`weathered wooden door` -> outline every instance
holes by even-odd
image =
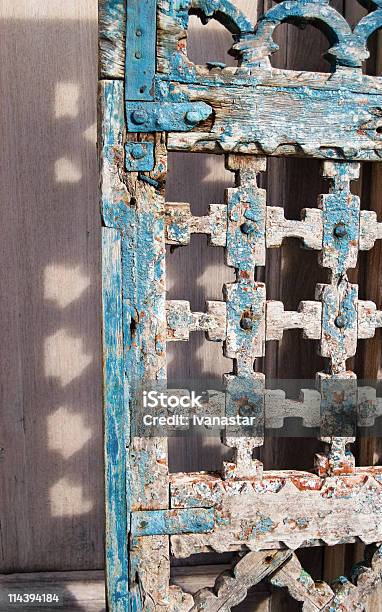
[[[352,194],[351,183],[357,181],[361,162],[382,160],[382,78],[363,75],[362,62],[368,57],[367,40],[382,24],[382,1],[362,2],[370,12],[352,29],[327,0],[279,1],[256,25],[226,0],[103,0],[101,11],[100,153],[103,232],[104,377],[108,596],[110,610],[230,610],[244,599],[249,587],[267,578],[275,586],[287,587],[292,597],[302,602],[305,610],[361,610],[366,596],[380,582],[382,567],[382,494],[382,468],[358,468],[347,445],[354,441],[355,425],[372,425],[381,408],[373,388],[357,386],[355,374],[347,370],[347,361],[356,354],[358,338],[371,338],[382,324],[382,314],[373,302],[358,299],[358,286],[349,282],[346,272],[357,265],[358,251],[372,249],[382,230],[373,212],[361,209],[360,198]],[[208,340],[222,343],[225,356],[232,360],[232,372],[225,377],[223,391],[217,391],[203,406],[204,413],[218,398],[228,416],[256,415],[257,431],[228,430],[221,441],[234,452],[218,473],[169,474],[167,438],[131,435],[136,416],[135,392],[139,382],[166,381],[166,343],[188,340],[190,332],[204,331]],[[207,302],[205,313],[191,312],[188,302],[166,299],[165,247],[188,245],[192,233],[207,233],[212,245],[225,246],[227,266],[235,270],[236,281],[223,286],[223,300]],[[203,152],[225,155],[227,168],[235,175],[236,186],[226,191],[225,203],[211,204],[208,216],[195,217],[187,204],[166,202],[165,189],[168,151]],[[287,311],[281,302],[267,300],[266,285],[257,280],[258,268],[266,263],[266,249],[279,247],[287,237],[300,238],[303,248],[317,250],[320,265],[327,270],[327,283],[318,285],[315,296],[303,296],[298,312]],[[280,341],[285,330],[299,328],[308,341],[316,341],[327,367],[317,374],[317,389],[303,391],[299,400],[286,398],[282,392],[269,390],[257,364],[264,355],[267,341]],[[283,209],[272,205],[258,182],[270,156],[320,158],[329,191],[319,197],[318,207],[303,209],[300,221],[285,219]],[[265,471],[253,453],[263,442],[263,429],[280,427],[287,416],[303,417],[305,424],[319,429],[327,451],[316,457],[316,473],[292,471]],[[314,22],[325,31],[331,43],[332,72],[327,74],[281,70],[271,67],[275,30],[282,22]],[[318,584],[303,570],[295,554],[296,548],[358,541],[368,545],[363,566],[358,567],[352,582],[342,577],[336,585]],[[213,590],[205,589],[193,596],[170,584],[170,557],[183,558],[208,551],[238,553],[230,574],[219,578]],[[187,58],[187,32],[190,13],[206,21],[216,19],[231,32],[240,66],[231,69],[217,62],[196,66]]]

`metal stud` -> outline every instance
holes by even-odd
[[[256,229],[254,224],[249,222],[244,222],[240,227],[242,233],[249,235],[255,232],[255,228]]]
[[[252,330],[253,324],[253,322],[251,318],[247,317],[243,317],[240,322],[240,325],[242,329],[247,331]]]
[[[197,124],[201,119],[199,113],[196,111],[188,111],[185,116],[185,119],[187,123],[192,124]]]
[[[340,223],[334,227],[334,235],[338,238],[343,238],[347,236],[347,230],[344,224]]]
[[[135,124],[140,125],[144,124],[146,122],[147,118],[147,112],[143,110],[134,110],[131,115],[131,119]]]
[[[339,315],[335,318],[334,322],[335,326],[340,329],[345,327],[346,323],[345,317],[343,315]]]
[[[136,160],[142,159],[146,156],[146,152],[144,147],[143,146],[143,145],[138,144],[134,146],[131,151],[131,156]]]

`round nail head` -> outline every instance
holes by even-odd
[[[131,118],[132,120],[135,124],[140,125],[145,123],[147,119],[147,115],[146,111],[142,110],[136,110],[132,112]]]
[[[347,233],[347,232],[346,228],[344,224],[339,224],[335,226],[334,231],[334,235],[338,238],[342,238],[346,237]]]
[[[255,225],[252,223],[248,222],[244,222],[240,227],[241,230],[243,234],[249,235],[255,232]]]
[[[132,148],[131,153],[131,157],[132,155],[133,159],[138,160],[143,159],[145,156],[145,150],[143,146],[141,145],[136,145]]]
[[[249,405],[244,405],[240,407],[239,412],[240,416],[247,417],[253,415],[253,408]]]
[[[188,124],[195,124],[199,122],[200,121],[200,117],[198,112],[196,111],[188,111],[185,116],[185,119]]]
[[[345,327],[345,318],[343,315],[339,315],[335,318],[334,322],[335,326],[340,329]]]
[[[251,330],[253,326],[253,324],[252,319],[251,319],[248,317],[243,317],[241,320],[240,325],[243,330]]]
[[[142,31],[139,29],[136,30],[136,35],[137,37],[141,37],[142,35]]]
[[[135,58],[137,59],[141,59],[142,57],[142,55],[140,51],[136,51],[135,54]]]

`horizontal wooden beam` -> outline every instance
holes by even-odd
[[[173,83],[174,95],[191,102],[203,99],[214,111],[212,124],[204,125],[190,133],[169,133],[168,146],[169,150],[205,152],[235,152],[269,155],[302,155],[325,159],[372,160],[380,161],[381,145],[379,130],[380,122],[376,109],[382,107],[382,91],[372,92],[365,87],[364,91],[355,91],[350,87],[343,89],[335,80],[330,84],[323,78],[318,77],[314,86],[303,86],[294,72],[282,78],[278,76],[272,81],[264,76],[265,82],[261,82],[263,74],[259,73],[257,82],[231,82],[228,86],[210,81],[206,90],[206,83]],[[275,108],[283,110],[275,114]]]
[[[293,549],[325,543],[331,545],[360,538],[366,544],[382,540],[382,497],[381,492],[382,468],[356,468],[355,474],[322,478],[310,473],[286,471],[274,472],[264,472],[262,478],[235,480],[224,480],[213,474],[202,473],[186,474],[172,474],[171,479],[170,494],[172,507],[214,507],[216,514],[214,530],[208,533],[175,535],[171,538],[173,554],[177,557],[185,557],[194,554],[213,550],[219,552],[249,549],[256,550],[288,547]]]

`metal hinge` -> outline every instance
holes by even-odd
[[[207,104],[203,102],[184,102],[180,103],[168,102],[146,102],[126,101],[126,112],[127,128],[128,132],[143,132],[147,133],[164,131],[171,132],[191,131],[198,123],[207,119],[212,114],[212,108]]]
[[[191,131],[197,124],[206,119],[213,113],[212,108],[204,102],[178,102],[162,100],[155,100],[156,46],[156,20],[157,0],[128,0],[127,5],[127,25],[125,82],[126,114],[127,132],[134,133],[177,132]],[[153,145],[149,143],[129,142],[125,146],[126,156],[126,171],[149,171],[153,169],[154,165]]]

